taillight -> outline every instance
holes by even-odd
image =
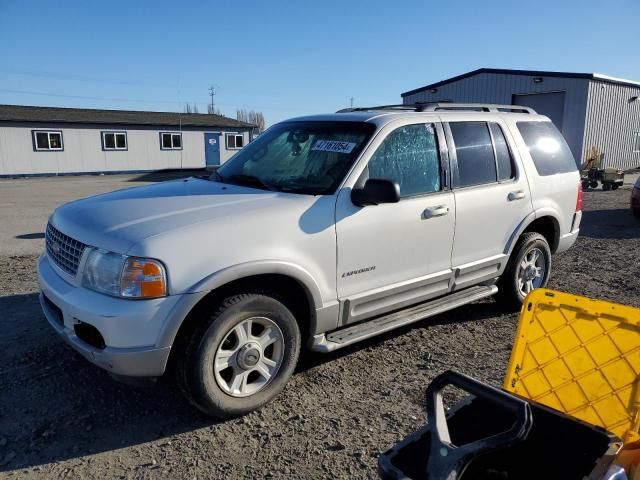
[[[578,185],[578,189],[575,212],[580,212],[582,209],[583,189],[580,181]]]

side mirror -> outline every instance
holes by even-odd
[[[356,188],[351,191],[351,200],[355,205],[360,206],[375,205],[387,203],[397,203],[400,199],[400,189],[398,183],[387,179],[382,179],[370,178],[365,183],[363,188]]]

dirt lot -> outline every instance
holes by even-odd
[[[114,382],[108,375],[63,345],[45,322],[38,305],[34,254],[20,254],[5,246],[0,255],[0,477],[23,478],[253,478],[375,478],[377,455],[424,422],[423,392],[427,384],[438,373],[450,367],[499,386],[507,363],[517,316],[504,313],[493,300],[473,304],[328,356],[305,354],[297,371],[282,395],[261,411],[240,419],[220,423],[204,417],[187,405],[168,385],[142,389]],[[640,222],[635,221],[628,210],[629,186],[614,192],[585,192],[583,230],[575,248],[554,258],[551,288],[640,306]],[[43,202],[38,213],[44,220],[53,203]],[[39,240],[36,232],[23,240]],[[4,214],[1,229],[7,232]]]

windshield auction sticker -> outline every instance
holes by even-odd
[[[313,146],[311,150],[318,151],[322,151],[339,153],[348,154],[356,147],[356,143],[339,141],[323,140],[317,140]]]

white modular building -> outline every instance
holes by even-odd
[[[0,105],[0,176],[153,171],[167,169],[187,169],[211,167],[222,164],[251,140],[253,125],[219,115],[164,112],[133,111]]]

